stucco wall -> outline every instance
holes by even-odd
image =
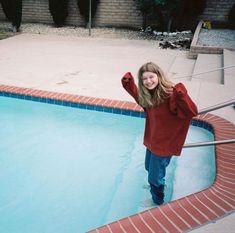
[[[125,27],[132,27],[137,28],[141,27],[142,23],[142,17],[140,13],[136,8],[135,2],[132,0],[100,0],[98,6],[96,15],[94,19],[93,25],[100,27],[104,26]],[[48,0],[23,0],[22,21],[23,23],[30,22],[53,23],[53,21],[49,11]],[[84,21],[81,16],[78,9],[77,4],[77,0],[69,0],[69,14],[66,20],[66,24],[80,26],[84,26]],[[0,4],[0,20],[4,20],[5,16],[2,10]]]
[[[142,17],[140,13],[137,9],[134,0],[100,0],[97,11],[96,16],[93,22],[93,26],[98,27],[127,27],[140,28],[142,25]],[[30,22],[47,23],[53,23],[53,21],[48,8],[48,0],[23,0],[23,4],[22,21],[24,23]],[[206,8],[204,12],[199,18],[212,21],[219,21],[223,22],[227,20],[228,13],[232,6],[235,2],[235,0],[207,0],[207,4]],[[66,21],[66,25],[85,26],[84,21],[80,15],[77,5],[77,0],[69,0],[69,15]],[[0,21],[5,20],[5,16],[2,10],[0,4]]]
[[[227,21],[229,12],[235,2],[235,0],[207,0],[206,8],[205,9],[203,14],[201,18],[205,20],[222,22],[226,22]]]

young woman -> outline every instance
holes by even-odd
[[[179,156],[186,138],[191,119],[198,114],[197,107],[188,94],[185,87],[181,82],[175,85],[168,79],[166,77],[160,67],[152,62],[149,62],[140,67],[138,74],[138,89],[135,83],[132,74],[129,72],[124,75],[122,79],[122,85],[126,90],[144,110],[146,115],[145,131],[144,136],[144,144],[147,148],[145,162],[145,167],[148,172],[148,181],[150,185],[150,190],[154,203],[160,205],[164,203],[164,192],[166,168],[169,164],[170,160],[173,155]]]

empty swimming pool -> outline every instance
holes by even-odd
[[[145,149],[142,144],[142,140],[144,125],[144,119],[122,115],[61,106],[4,97],[0,97],[0,106],[1,112],[0,119],[1,135],[0,154],[0,181],[1,185],[0,200],[0,223],[2,231],[6,233],[35,232],[43,232],[47,233],[56,232],[84,232],[104,224],[135,213],[144,209],[142,202],[150,197],[149,190],[142,187],[146,184],[146,174],[144,170],[144,159]],[[167,171],[167,201],[181,197],[205,188],[211,185],[214,179],[215,171],[215,164],[213,147],[185,149],[182,156],[173,160]],[[191,126],[186,142],[212,140],[213,136],[210,132],[199,127]]]

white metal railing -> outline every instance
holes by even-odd
[[[200,142],[196,143],[189,143],[184,145],[183,148],[189,148],[196,147],[209,146],[222,144],[235,143],[235,138],[231,139],[227,139],[215,141]],[[234,99],[227,101],[210,107],[199,110],[199,113],[197,114],[201,114],[209,112],[215,110],[231,105],[235,105],[235,99]]]
[[[189,143],[184,145],[183,148],[189,148],[196,147],[209,146],[221,144],[235,143],[235,138],[233,139],[229,139],[214,141],[201,142],[197,143]]]
[[[180,76],[179,77],[175,76],[177,77],[172,77],[172,79],[179,79],[183,78],[192,77],[204,74],[213,72],[217,71],[222,70],[233,68],[235,67],[235,65],[232,65],[228,66],[221,67],[214,69],[201,72],[193,74]]]
[[[199,110],[198,114],[201,114],[209,112],[215,110],[231,105],[235,105],[235,99],[233,99],[228,101],[227,101],[213,106]]]

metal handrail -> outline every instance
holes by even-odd
[[[214,141],[200,142],[196,143],[192,143],[184,144],[183,147],[184,148],[200,147],[205,146],[210,146],[222,144],[235,143],[235,138],[231,139],[227,139]],[[235,99],[233,99],[228,101],[203,109],[198,112],[198,114],[202,114],[205,113],[222,108],[233,104],[234,106],[235,102]]]
[[[196,147],[209,146],[222,144],[235,143],[235,138],[233,139],[227,139],[223,140],[211,141],[203,142],[193,143],[189,143],[184,145],[183,148],[189,148]]]
[[[201,114],[209,112],[215,110],[231,105],[235,105],[235,99],[233,99],[228,101],[227,101],[213,106],[199,110],[198,114]]]
[[[229,69],[230,68],[234,68],[235,66],[235,65],[230,65],[232,66],[221,67],[214,69],[201,72],[193,74],[180,76],[179,77],[175,76],[177,77],[172,77],[172,79],[179,79],[183,78],[192,77],[204,74],[213,72],[221,70]]]

